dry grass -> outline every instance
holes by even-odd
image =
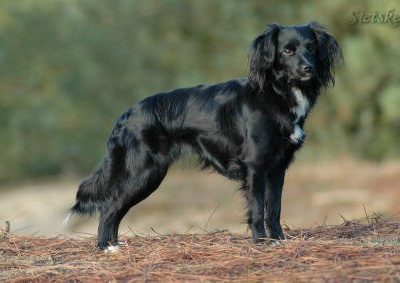
[[[286,229],[287,239],[279,247],[257,246],[251,244],[248,237],[221,231],[202,234],[182,234],[160,235],[155,237],[121,236],[125,244],[118,253],[106,254],[95,249],[95,238],[73,239],[60,236],[55,238],[27,236],[5,235],[0,241],[0,281],[70,281],[77,282],[122,280],[123,281],[239,281],[243,282],[264,281],[300,281],[304,282],[317,281],[343,282],[348,281],[400,281],[400,217],[385,218],[376,215],[361,221],[346,221],[340,225],[298,230]]]

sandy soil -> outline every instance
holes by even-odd
[[[399,211],[397,204],[400,194],[400,162],[387,162],[379,164],[365,163],[345,159],[332,162],[320,162],[316,164],[295,163],[289,170],[283,197],[283,223],[291,227],[302,227],[323,224],[337,224],[343,222],[343,218],[350,219],[365,217],[365,211],[369,214],[376,212],[390,215]],[[189,169],[181,169],[173,168],[160,188],[148,199],[131,210],[122,223],[121,231],[143,235],[162,233],[188,233],[210,231],[217,229],[227,229],[232,232],[243,233],[247,231],[244,218],[244,205],[237,184],[215,174]],[[55,181],[39,182],[35,181],[25,185],[9,187],[4,186],[0,188],[0,224],[8,219],[11,223],[11,231],[16,234],[58,235],[65,234],[70,236],[96,233],[97,218],[73,217],[67,226],[61,225],[68,208],[73,205],[75,195],[79,180],[70,178]]]

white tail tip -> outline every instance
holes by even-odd
[[[65,218],[62,223],[63,225],[67,225],[69,221],[71,216],[72,216],[73,213],[71,212],[69,212]]]

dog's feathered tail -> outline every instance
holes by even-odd
[[[95,169],[90,176],[81,183],[78,190],[76,197],[76,204],[69,210],[73,214],[87,214],[91,215],[100,209],[104,201],[107,197],[107,188],[109,183],[110,175],[110,170],[109,161],[106,157],[102,164]]]

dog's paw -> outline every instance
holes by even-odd
[[[270,247],[276,247],[281,245],[282,244],[281,240],[273,239],[269,239],[268,244],[266,244]]]
[[[260,238],[255,241],[255,243],[257,246],[268,247],[276,247],[281,245],[283,243],[280,240],[268,238]]]
[[[120,247],[124,247],[128,246],[128,243],[126,241],[122,240],[118,240],[118,246]]]
[[[118,252],[120,248],[119,245],[111,245],[107,247],[104,250],[105,253],[116,253]]]

